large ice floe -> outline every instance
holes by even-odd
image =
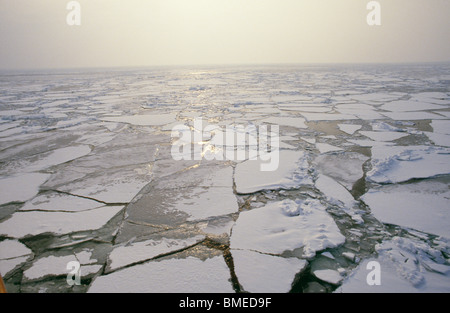
[[[450,284],[449,243],[450,114],[449,65],[402,66],[361,66],[276,67],[148,69],[87,72],[1,74],[0,111],[0,273],[9,292],[176,292],[189,293],[212,292],[448,292]],[[74,264],[79,270],[79,284],[70,281]],[[374,279],[374,264],[380,267],[379,281]],[[245,140],[224,141],[228,136]],[[261,136],[261,130],[266,130],[268,137]]]
[[[397,183],[407,181],[416,178],[425,178],[440,175],[450,174],[450,149],[431,146],[377,146],[372,148],[372,157],[371,162],[372,168],[367,174],[367,178],[371,181],[379,183]]]
[[[326,211],[325,206],[316,200],[283,200],[283,201],[268,203],[266,206],[241,213],[232,230],[232,235],[230,239],[230,247],[233,249],[244,249],[256,251],[269,254],[283,254],[283,252],[292,252],[297,251],[302,257],[311,258],[315,255],[316,251],[334,247],[344,242],[345,238],[341,233],[331,217]]]
[[[302,151],[296,151],[282,150],[278,152],[279,164],[275,171],[260,171],[261,165],[265,161],[259,160],[247,160],[236,165],[235,174],[236,191],[241,194],[251,193],[263,190],[297,188],[304,184],[312,183],[309,171],[308,154]]]

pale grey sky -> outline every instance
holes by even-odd
[[[450,0],[379,0],[381,7],[381,26],[369,26],[365,20],[370,11],[365,7],[370,0],[79,0],[81,7],[81,26],[69,26],[65,20],[70,11],[65,8],[69,0],[0,0],[0,69],[89,67],[106,66],[134,66],[214,64],[314,63],[367,62],[423,62],[450,61]]]

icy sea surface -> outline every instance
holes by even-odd
[[[0,271],[9,292],[402,292],[450,292],[450,65],[417,65],[184,68],[5,73],[0,74]],[[172,157],[172,127],[185,124],[195,133],[195,120],[200,118],[205,125],[215,125],[215,131],[191,143],[213,153],[223,153],[211,148],[226,127],[278,125],[280,138],[279,166],[274,172],[262,172],[256,160],[223,160],[211,158],[176,160]],[[381,285],[370,285],[367,281],[371,260],[380,263]],[[73,260],[80,268],[70,267]]]

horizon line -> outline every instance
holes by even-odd
[[[383,65],[400,65],[398,66],[417,65],[450,64],[450,60],[445,61],[404,61],[400,62],[396,61],[370,62],[304,62],[268,63],[228,63],[216,64],[212,63],[208,64],[176,64],[144,65],[111,65],[89,66],[48,67],[20,68],[0,68],[0,72],[36,72],[41,71],[45,72],[50,71],[73,71],[96,70],[109,70],[152,69],[175,68],[191,68],[195,67],[200,68],[206,68],[213,67],[222,68],[245,67],[270,67],[277,66],[281,67],[294,66],[304,67],[309,66],[346,66]]]

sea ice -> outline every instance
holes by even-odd
[[[20,210],[23,211],[33,211],[37,210],[46,211],[59,211],[72,212],[83,211],[98,208],[105,204],[99,202],[79,197],[64,194],[49,192],[51,193],[47,193],[39,195],[27,202],[25,204]]]
[[[416,111],[420,111],[447,108],[444,106],[420,101],[410,100],[397,100],[399,101],[395,101],[387,103],[380,107],[380,109],[393,112],[401,112]]]
[[[360,135],[361,134],[373,140],[378,141],[392,141],[410,135],[407,133],[397,132],[377,131],[360,131]]]
[[[355,152],[342,152],[342,153],[318,155],[313,162],[319,172],[331,177],[349,190],[351,190],[354,184],[358,179],[362,178],[364,174],[363,169],[363,164],[370,158],[366,156]]]
[[[20,238],[32,235],[37,235],[49,232],[57,235],[61,235],[79,231],[95,230],[100,228],[119,212],[123,209],[123,206],[106,206],[101,208],[80,212],[47,212],[33,211],[17,212],[12,214],[10,218],[0,223],[0,234],[15,238]]]
[[[432,120],[431,122],[431,126],[433,129],[435,134],[436,133],[445,134],[450,135],[450,120]]]
[[[305,119],[301,117],[286,117],[280,116],[282,117],[270,117],[262,120],[262,122],[279,125],[282,126],[288,126],[296,128],[300,128],[304,129],[308,127],[305,123]]]
[[[278,167],[275,171],[261,171],[261,164],[267,163],[260,160],[249,160],[236,164],[235,175],[236,191],[240,194],[246,194],[264,190],[297,188],[304,184],[311,184],[311,179],[308,171],[309,167],[307,154],[302,151],[281,150],[273,152],[278,154],[279,158]],[[273,154],[273,158],[277,157]]]
[[[176,114],[168,113],[166,114],[155,114],[137,115],[129,116],[107,117],[103,117],[101,120],[111,122],[118,122],[131,124],[141,126],[160,126],[171,123],[176,121]]]
[[[353,135],[357,130],[361,129],[362,126],[361,125],[349,124],[338,124],[339,129],[344,132],[350,135]]]
[[[353,211],[353,209],[357,203],[347,189],[333,179],[325,175],[321,174],[318,177],[315,184],[318,189],[324,194],[328,201],[334,204],[341,206],[356,222],[361,223],[363,222],[362,218]]]
[[[286,200],[269,203],[263,207],[247,211],[241,212],[237,221],[232,230],[232,234],[230,240],[230,247],[233,249],[244,249],[257,251],[262,253],[275,254],[281,254],[286,251],[291,251],[302,248],[303,249],[302,256],[306,258],[311,258],[318,251],[337,246],[344,242],[345,238],[340,232],[331,216],[326,211],[324,206],[318,200],[297,200],[298,203],[291,200]]]
[[[0,242],[0,274],[4,277],[17,267],[27,261],[33,254],[31,250],[23,244],[16,240],[7,239]]]
[[[57,187],[59,191],[67,192],[74,195],[92,198],[99,201],[107,203],[128,203],[138,194],[141,189],[151,181],[148,165],[140,165],[142,166],[126,167],[105,171],[97,172],[96,175],[89,175],[81,179],[79,179]]]
[[[316,147],[319,151],[322,154],[330,152],[342,151],[343,149],[339,147],[334,146],[326,143],[316,143]]]
[[[38,159],[34,161],[28,160],[20,160],[14,161],[8,166],[14,168],[15,171],[22,172],[31,172],[40,171],[56,165],[58,165],[78,158],[86,155],[90,153],[91,149],[86,145],[81,145],[79,146],[75,146],[62,148],[51,151],[40,155]]]
[[[450,287],[448,283],[450,275],[450,267],[442,256],[441,252],[416,239],[412,239],[397,237],[392,238],[394,239],[384,241],[380,244],[376,246],[377,258],[369,258],[360,263],[354,272],[345,279],[341,286],[335,291],[339,293],[399,293],[450,292]],[[373,268],[367,268],[369,262],[375,261],[380,264],[380,285],[368,285],[367,279]]]
[[[107,275],[98,276],[92,283],[88,292],[93,293],[169,293],[234,293],[230,280],[230,272],[222,256],[217,256],[203,261],[197,258],[191,257],[184,259],[171,259],[159,261],[152,261],[120,270]]]
[[[372,169],[367,174],[367,179],[374,182],[381,183],[395,183],[405,181],[414,178],[423,178],[450,173],[450,151],[444,148],[421,146],[374,146],[372,149],[372,161],[371,159]]]
[[[73,255],[61,256],[55,256],[51,255],[49,256],[40,258],[34,261],[31,267],[27,269],[23,272],[24,277],[22,278],[26,281],[30,281],[35,280],[42,279],[49,276],[67,276],[71,269],[67,269],[67,264],[70,262],[78,262],[77,258]],[[80,276],[85,278],[90,275],[97,273],[102,269],[102,265],[96,264],[98,265],[80,265]]]
[[[429,120],[445,118],[441,116],[433,113],[427,112],[423,112],[417,111],[419,112],[383,112],[382,114],[389,118],[393,120],[401,121],[418,120],[426,120],[431,119]]]
[[[8,177],[4,178],[0,178],[0,200],[1,204],[12,202],[24,202],[35,196],[39,192],[39,188],[50,176],[49,174],[31,173],[26,174],[20,174],[16,176]]]
[[[182,239],[163,238],[159,240],[149,240],[138,242],[134,242],[130,244],[115,247],[110,253],[108,257],[108,271],[113,271],[125,266],[128,265],[149,260],[160,255],[166,254],[170,252],[174,252],[196,244],[204,239],[206,237],[199,235],[190,238]]]
[[[345,120],[352,120],[357,119],[359,118],[354,115],[350,114],[332,113],[334,114],[320,113],[301,113],[306,119],[308,121],[324,121]]]
[[[236,275],[244,290],[248,292],[263,293],[286,293],[290,291],[296,274],[300,273],[307,266],[307,261],[296,258],[286,258],[264,254],[257,252],[246,250],[231,250]]]
[[[331,284],[338,285],[343,279],[343,277],[338,271],[329,269],[325,269],[321,270],[317,270],[313,271],[313,274],[319,279],[326,282]]]
[[[385,223],[394,224],[450,238],[450,220],[449,216],[450,200],[450,196],[449,185],[445,183],[424,181],[416,183],[378,187],[370,190],[361,198],[370,208],[373,215],[379,220]]]
[[[446,134],[435,133],[429,132],[423,132],[435,145],[440,146],[446,147],[450,147],[450,135]]]

